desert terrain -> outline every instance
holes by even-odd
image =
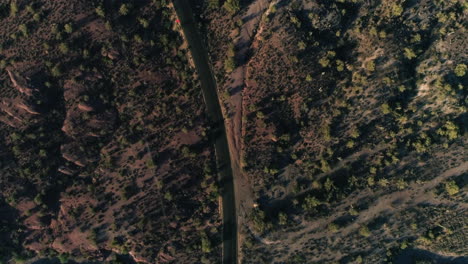
[[[405,263],[467,263],[468,186],[467,124],[468,44],[467,26],[468,4],[461,0],[144,0],[94,1],[0,0],[0,235],[0,263],[175,263],[179,264],[284,263]]]

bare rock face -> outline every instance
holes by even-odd
[[[67,175],[72,175],[76,172],[75,171],[65,166],[62,166],[58,168],[58,172],[60,172]]]
[[[33,93],[39,91],[29,84],[27,79],[22,77],[18,74],[16,74],[10,70],[7,69],[10,79],[11,80],[13,85],[19,92],[28,96],[33,96]]]
[[[69,138],[72,142],[61,146],[63,158],[71,162],[80,167],[91,164],[99,159],[86,153],[97,153],[100,147],[95,144],[96,140],[110,134],[114,131],[117,123],[117,112],[113,106],[107,105],[103,102],[95,88],[103,84],[102,76],[98,73],[92,72],[87,73],[77,72],[72,79],[65,81],[64,88],[64,94],[66,115],[61,129]],[[65,174],[70,173],[62,168],[61,172]]]
[[[101,55],[107,57],[112,60],[118,59],[120,54],[119,53],[117,50],[103,50],[101,53]]]
[[[13,86],[20,94],[12,98],[3,98],[0,104],[0,121],[12,127],[23,129],[32,124],[38,122],[41,114],[40,106],[35,102],[40,101],[44,101],[48,98],[43,98],[38,89],[32,85],[28,77],[24,77],[10,69],[7,70],[7,71]]]
[[[116,111],[108,109],[104,109],[100,111],[94,111],[94,107],[85,108],[85,106],[81,106],[81,108],[79,104],[74,107],[70,107],[66,115],[62,129],[63,132],[69,137],[77,139],[81,138],[82,139],[89,135],[93,137],[97,137],[105,135],[114,130],[117,118]]]
[[[17,128],[23,128],[38,121],[37,118],[40,114],[38,109],[34,105],[30,104],[26,101],[21,98],[15,98],[13,99],[3,99],[0,103],[0,121],[12,127]]]
[[[19,102],[16,106],[22,109],[23,109],[30,114],[34,115],[38,115],[40,114],[37,108],[33,105],[29,105],[25,102]]]
[[[78,142],[74,141],[75,142],[68,143],[61,146],[61,149],[62,157],[66,160],[80,167],[84,167],[88,164],[94,162],[98,160],[98,158],[87,152],[86,148]]]
[[[79,103],[78,105],[78,109],[79,109],[86,112],[90,112],[95,110],[96,109],[92,106],[86,103]]]
[[[66,102],[70,102],[77,99],[82,92],[86,90],[83,84],[80,83],[75,80],[66,80],[64,84],[64,98]]]

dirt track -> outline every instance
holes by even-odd
[[[240,33],[234,41],[236,52],[236,59],[238,67],[227,76],[227,80],[224,89],[230,93],[227,108],[223,110],[226,117],[226,129],[231,157],[232,168],[234,176],[234,186],[236,201],[237,221],[239,230],[238,235],[238,253],[239,261],[241,261],[242,257],[240,248],[243,242],[244,234],[242,234],[242,228],[246,223],[245,219],[247,218],[254,203],[253,192],[248,178],[242,173],[242,133],[243,129],[242,118],[244,112],[243,107],[243,90],[246,89],[246,74],[248,63],[248,55],[252,48],[252,44],[259,29],[261,23],[261,19],[270,4],[268,0],[258,0],[252,2],[245,13],[242,17],[243,24],[241,28]]]

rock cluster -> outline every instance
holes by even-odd
[[[33,85],[29,79],[22,76],[11,69],[7,69],[7,71],[13,86],[19,93],[15,96],[11,98],[2,98],[0,102],[0,122],[7,124],[8,126],[20,129],[24,129],[30,125],[36,123],[41,115],[41,102],[47,101],[43,94]]]

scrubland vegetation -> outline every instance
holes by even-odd
[[[245,224],[239,228],[245,238],[240,250],[245,263],[379,263],[399,261],[415,249],[423,249],[442,257],[463,256],[463,217],[449,218],[451,214],[466,215],[465,205],[467,161],[466,149],[466,53],[462,43],[466,42],[466,21],[467,5],[462,1],[259,1],[239,1],[241,8],[235,12],[228,8],[204,6],[199,9],[217,74],[220,92],[229,95],[223,97],[224,107],[229,115],[228,122],[235,123],[236,112],[241,114],[239,129],[230,131],[242,142],[240,153],[243,177],[247,178],[254,204],[244,203],[238,207],[245,208]],[[231,64],[233,45],[237,54],[244,49],[248,46],[247,54]],[[419,215],[417,228],[409,228],[415,214]],[[244,76],[230,73],[240,68]],[[437,228],[438,235],[427,236]],[[242,42],[245,34],[250,42]],[[244,83],[236,88],[232,83]],[[253,19],[254,29],[249,24]]]
[[[58,259],[61,263],[90,261],[94,263],[214,263],[219,259],[221,247],[217,181],[211,127],[206,118],[203,101],[194,68],[188,63],[187,51],[175,19],[175,12],[166,0],[145,1],[17,1],[0,3],[0,98],[0,263],[17,263],[32,259]]]
[[[437,263],[443,261],[466,261],[467,243],[466,239],[467,139],[467,4],[460,0],[381,0],[195,0],[190,2],[200,34],[205,40],[222,107],[232,166],[237,219],[239,263]],[[227,164],[218,164],[213,144],[223,125],[209,121],[189,45],[182,36],[181,23],[170,0],[113,1],[11,0],[0,2],[0,246],[0,263],[32,263],[37,260],[77,263],[221,263],[223,249],[222,186],[217,174]]]

